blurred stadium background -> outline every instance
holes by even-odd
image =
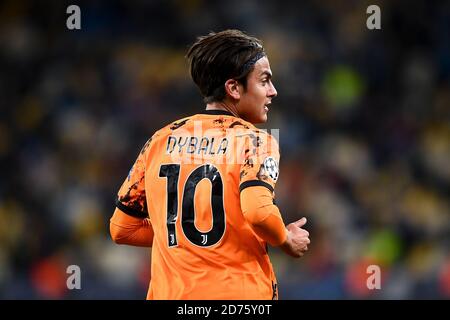
[[[281,173],[277,188],[277,201],[287,222],[306,215],[312,242],[308,255],[299,260],[291,259],[274,249],[269,251],[278,276],[281,299],[450,299],[450,86],[450,1],[210,1],[202,0],[174,1],[39,1],[7,0],[0,3],[0,164],[0,299],[144,299],[147,291],[150,259],[147,249],[117,246],[109,238],[109,219],[113,212],[116,193],[141,147],[153,132],[169,122],[203,109],[202,100],[190,78],[184,55],[187,47],[199,35],[228,28],[239,28],[263,40],[270,58],[279,95],[270,112],[270,121],[261,128],[280,128]],[[366,266],[373,263],[381,265],[382,289],[370,291],[366,288]],[[369,31],[366,27],[366,7],[371,4],[380,5],[382,14],[382,30]],[[66,7],[75,3],[81,7],[81,31],[71,31],[66,28]],[[66,267],[73,264],[81,267],[81,290],[66,290]]]

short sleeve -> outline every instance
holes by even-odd
[[[263,131],[255,130],[244,143],[244,154],[240,172],[240,191],[248,187],[255,186],[264,186],[274,193],[275,186],[279,176],[279,165],[280,157],[278,144],[275,138],[271,135]]]
[[[132,216],[140,218],[147,218],[148,215],[145,186],[145,151],[149,144],[150,140],[149,140],[138,155],[137,159],[129,172],[118,192],[116,203],[116,206],[125,213]]]

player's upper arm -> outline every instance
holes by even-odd
[[[147,195],[145,187],[146,163],[147,152],[153,138],[150,138],[141,150],[136,160],[120,188],[117,194],[116,203],[116,209],[113,216],[110,221],[110,233],[112,238],[116,243],[123,244],[127,244],[141,246],[151,246],[153,238],[153,230],[149,219],[149,215],[147,207]]]
[[[116,202],[116,207],[125,213],[133,217],[140,218],[146,218],[149,216],[147,206],[147,202],[145,186],[145,165],[146,151],[152,139],[149,139],[140,152],[134,164],[131,168],[128,174],[118,192]]]
[[[257,130],[250,132],[243,142],[242,147],[242,160],[240,172],[240,192],[246,188],[254,186],[262,186],[266,188],[274,195],[275,186],[279,175],[279,163],[280,157],[278,144],[274,137],[262,131]]]
[[[124,244],[138,246],[151,247],[153,242],[154,232],[150,221],[148,218],[142,219],[131,216],[116,208],[114,214],[110,220],[110,234],[113,241],[118,244]]]
[[[254,134],[250,133],[243,149],[243,163],[241,164],[240,179],[240,193],[241,209],[246,219],[252,226],[255,232],[262,238],[272,245],[276,246],[282,243],[286,240],[287,232],[282,218],[278,209],[274,204],[274,192],[279,173],[278,165],[280,157],[278,148],[278,144],[272,136],[257,130]]]

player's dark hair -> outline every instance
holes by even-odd
[[[197,41],[189,48],[186,56],[189,60],[191,77],[198,87],[204,98],[205,103],[217,102],[221,101],[225,98],[226,94],[224,83],[229,79],[234,79],[238,81],[246,88],[248,75],[254,68],[255,62],[266,55],[259,39],[249,36],[238,30],[226,30],[216,33],[212,32],[205,36],[198,37]]]

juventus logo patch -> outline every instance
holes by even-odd
[[[266,172],[272,180],[277,181],[279,173],[278,165],[276,160],[272,157],[267,157],[264,161],[264,168]]]

